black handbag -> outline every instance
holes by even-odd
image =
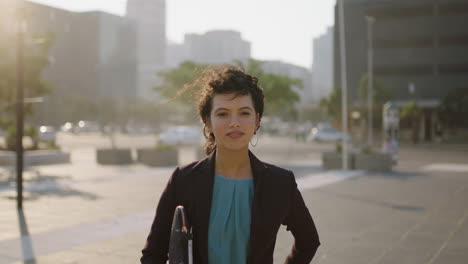
[[[189,223],[184,210],[184,206],[177,206],[174,212],[173,220],[172,224],[170,240],[169,249],[169,264],[193,264],[192,244],[193,242],[192,227],[189,231]]]

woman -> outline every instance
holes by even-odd
[[[232,66],[223,66],[207,72],[198,80],[202,85],[198,99],[198,113],[204,125],[206,159],[175,169],[160,199],[148,239],[142,253],[141,263],[165,263],[168,258],[168,249],[173,212],[177,205],[183,205],[193,229],[193,253],[194,263],[220,264],[225,263],[273,263],[273,252],[279,227],[283,223],[292,233],[296,241],[285,263],[310,263],[320,243],[314,223],[299,191],[292,172],[258,160],[249,150],[249,143],[260,127],[264,104],[263,90],[257,85],[257,79],[245,73],[242,69]]]

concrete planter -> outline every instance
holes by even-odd
[[[97,149],[96,156],[97,162],[98,164],[107,165],[120,165],[131,164],[133,161],[131,153],[131,149]]]
[[[145,149],[137,149],[137,161],[149,166],[157,167],[162,166],[160,167],[169,166],[178,166],[178,148],[170,149],[143,148]]]
[[[39,150],[35,151],[25,151],[23,159],[24,159],[24,167],[33,166],[50,165],[57,164],[61,164],[70,163],[70,153],[59,150]],[[13,151],[0,151],[0,166],[16,166],[16,153]]]
[[[391,154],[385,153],[368,153],[370,154],[362,153],[357,153],[355,156],[355,161],[356,169],[360,170],[375,171],[391,171],[393,163]]]
[[[323,169],[329,170],[333,170],[342,169],[342,153],[334,152],[325,152],[323,153],[322,154],[322,165]],[[355,169],[355,153],[348,153],[348,165],[349,169]]]

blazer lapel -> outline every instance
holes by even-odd
[[[198,241],[199,243],[198,247],[200,255],[202,259],[202,263],[208,263],[208,229],[212,198],[214,181],[215,159],[215,151],[204,160],[197,171],[197,175],[195,178],[195,183],[193,187],[196,188],[195,207],[195,212],[197,221],[194,228],[198,229],[197,233],[199,237]]]
[[[260,223],[260,217],[258,208],[261,206],[259,197],[265,176],[266,176],[266,165],[262,162],[256,158],[256,157],[253,153],[249,151],[249,157],[250,159],[254,182],[254,192],[252,204],[251,214],[250,237],[249,245],[248,250],[248,254],[247,263],[250,263],[251,256],[255,249],[254,247],[256,244],[256,232]]]

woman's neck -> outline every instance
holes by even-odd
[[[235,151],[222,149],[218,148],[216,151],[215,168],[215,172],[225,177],[232,178],[250,178],[254,175],[252,175],[250,160],[248,152],[248,149]]]

